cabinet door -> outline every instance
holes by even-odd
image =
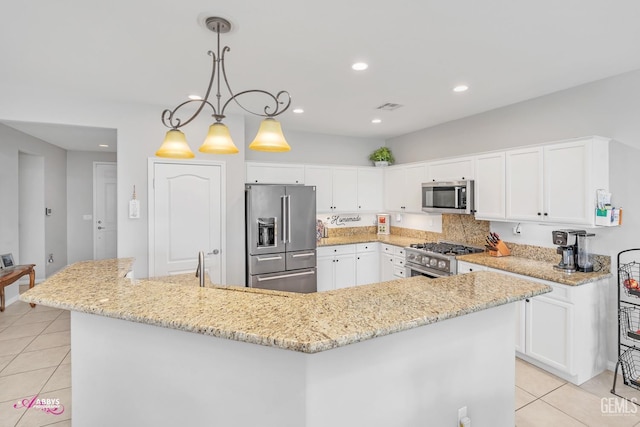
[[[356,281],[357,285],[362,285],[380,282],[379,262],[380,258],[378,252],[366,252],[356,254]]]
[[[526,149],[506,151],[506,218],[514,220],[532,220],[539,221],[543,219],[543,151],[540,146]]]
[[[428,164],[429,173],[428,178],[429,181],[443,181],[466,180],[474,179],[474,158],[458,158],[443,161],[433,162]]]
[[[384,176],[383,168],[358,168],[357,173],[357,177],[358,211],[369,212],[378,212],[383,210]]]
[[[545,213],[550,221],[575,224],[590,224],[594,215],[593,210],[595,206],[594,199],[595,195],[587,192],[589,180],[589,166],[591,162],[589,146],[586,142],[574,142],[576,143],[559,144],[544,147],[544,165]]]
[[[355,262],[356,254],[347,254],[345,255],[339,255],[334,257],[334,266],[335,288],[337,289],[355,286],[356,284],[356,266]]]
[[[393,280],[395,279],[394,272],[394,258],[393,254],[381,253],[380,258],[380,282]]]
[[[505,154],[502,152],[479,156],[476,158],[475,173],[475,217],[478,219],[505,219]]]
[[[457,264],[457,273],[460,274],[464,274],[473,272],[478,271],[486,271],[487,267],[480,265],[466,262],[462,261],[458,261]]]
[[[515,350],[522,353],[526,353],[525,341],[526,333],[525,329],[526,321],[526,300],[516,302],[515,336]]]
[[[304,184],[304,165],[288,164],[246,163],[246,171],[245,182],[250,183],[279,184]]]
[[[332,196],[333,190],[332,168],[323,166],[305,166],[305,185],[316,185],[316,208],[317,212],[332,212],[333,200]]]
[[[388,167],[384,168],[384,208],[388,211],[402,211],[405,205],[404,203],[405,171],[404,167],[397,166],[395,167]]]
[[[530,298],[526,306],[527,313],[526,340],[526,354],[548,365],[568,373],[574,375],[572,363],[574,342],[573,325],[573,305],[565,302],[542,296]]]
[[[404,200],[405,212],[422,213],[422,183],[426,181],[425,177],[426,173],[425,164],[418,164],[414,165],[406,166],[405,177],[405,186],[400,190],[404,195]]]
[[[357,191],[357,168],[333,168],[333,183],[332,187],[333,195],[333,203],[334,211],[345,212],[356,212],[358,196]]]
[[[335,289],[334,280],[334,256],[326,256],[322,257],[318,256],[317,259],[317,292],[326,291]]]

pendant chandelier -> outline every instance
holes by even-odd
[[[217,52],[207,52],[213,59],[212,71],[208,87],[203,99],[190,99],[180,104],[172,110],[167,109],[162,112],[162,123],[171,130],[167,132],[164,142],[155,154],[159,157],[178,158],[182,159],[195,157],[188,144],[185,136],[180,128],[188,124],[198,116],[206,106],[210,107],[213,111],[212,117],[216,120],[210,127],[204,142],[199,148],[200,152],[212,154],[234,154],[240,152],[232,140],[229,130],[222,121],[225,117],[224,113],[228,105],[233,101],[241,108],[248,113],[265,118],[261,123],[257,135],[248,148],[259,151],[280,152],[289,151],[290,147],[283,134],[280,124],[274,118],[288,109],[292,99],[287,91],[280,91],[275,95],[266,91],[258,89],[247,90],[234,94],[228,82],[224,62],[225,53],[231,49],[226,45],[221,52],[220,43],[220,34],[229,32],[231,28],[230,22],[224,18],[216,17],[208,17],[205,22],[207,28],[217,34]],[[248,109],[238,101],[238,97],[250,93],[266,95],[269,100],[262,112],[255,112]],[[193,103],[199,104],[197,110],[191,116],[184,120],[177,117],[178,111],[183,107]],[[221,76],[231,97],[226,102],[222,103],[221,86]],[[215,80],[216,85],[215,104],[208,100]]]

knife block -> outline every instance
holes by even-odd
[[[511,253],[509,249],[506,245],[502,240],[498,240],[498,241],[495,245],[496,249],[495,250],[491,249],[488,250],[490,256],[500,257],[504,256],[508,256],[512,254]]]

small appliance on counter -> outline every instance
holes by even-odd
[[[377,228],[377,234],[380,235],[389,235],[390,233],[390,215],[388,214],[377,214],[377,222],[376,220]]]
[[[596,235],[592,233],[588,233],[584,230],[577,230],[565,229],[551,231],[554,244],[558,245],[557,253],[562,255],[561,261],[553,268],[567,273],[571,273],[576,271],[589,272],[593,272],[593,264],[591,255],[589,252],[589,242],[588,238]]]

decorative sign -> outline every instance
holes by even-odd
[[[348,224],[346,223],[354,223],[361,222],[362,218],[358,213],[357,215],[347,216],[336,215],[332,215],[332,216],[326,219],[330,221],[330,224],[340,226],[344,226]]]

